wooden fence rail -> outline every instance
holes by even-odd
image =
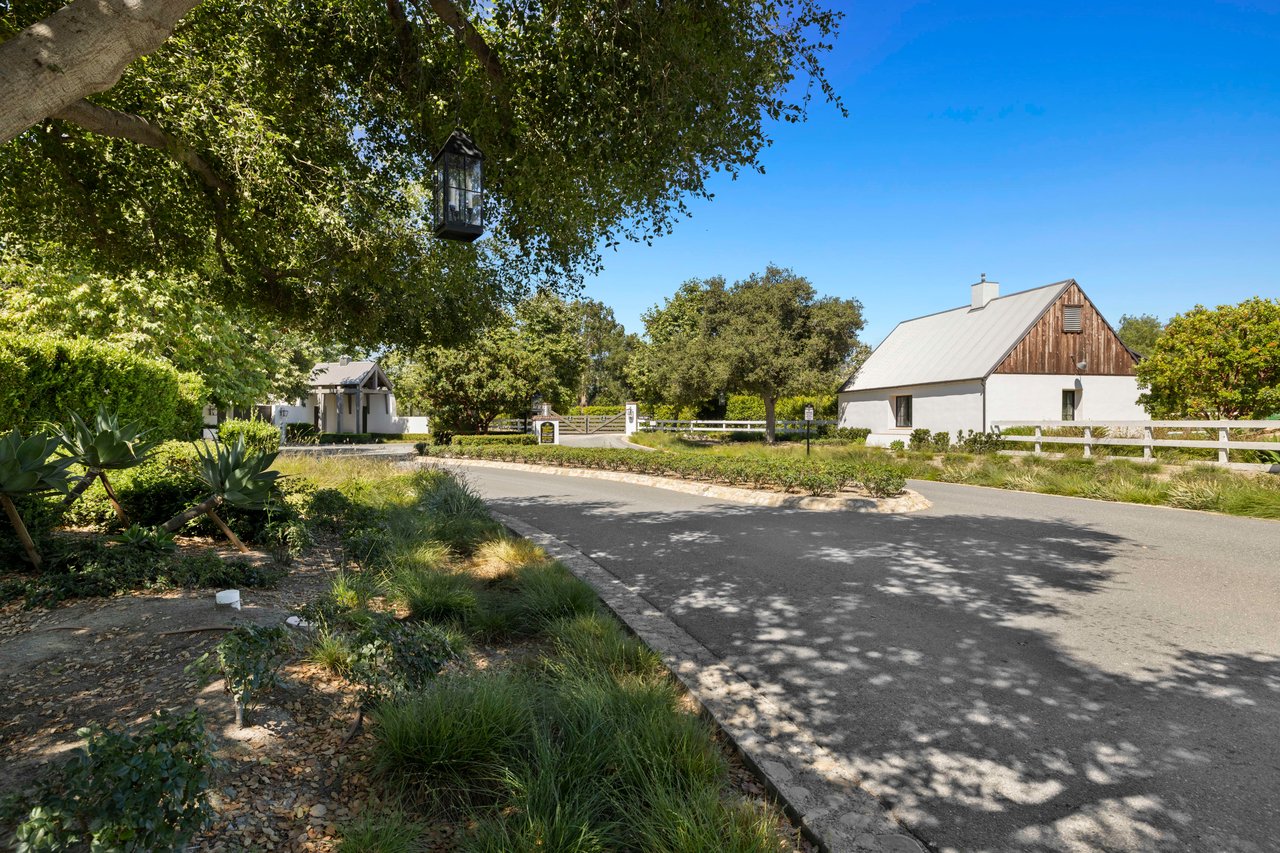
[[[1042,454],[1044,445],[1082,445],[1084,457],[1092,457],[1096,446],[1117,446],[1142,447],[1144,459],[1153,459],[1155,448],[1211,449],[1217,451],[1217,464],[1229,464],[1231,450],[1260,450],[1280,452],[1280,441],[1256,441],[1247,436],[1242,439],[1232,435],[1232,431],[1247,430],[1251,432],[1267,429],[1280,429],[1280,422],[1273,420],[1239,420],[1171,421],[1000,421],[992,425],[993,430],[1001,435],[1002,441],[1033,444],[1033,453]],[[1205,432],[1216,435],[1214,439],[1155,437],[1156,429],[1194,433]],[[1046,435],[1045,430],[1082,429],[1083,436]],[[1004,430],[1017,427],[1030,427],[1034,429],[1033,435],[1007,435]]]
[[[638,423],[640,429],[652,431],[671,432],[764,432],[766,424],[765,420],[680,420],[640,419]],[[802,420],[776,420],[775,427],[778,432],[799,432],[804,430],[806,422]],[[816,420],[809,422],[814,427],[838,424],[836,420]]]

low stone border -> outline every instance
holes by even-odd
[[[931,503],[922,495],[910,489],[893,498],[874,498],[861,496],[821,497],[794,495],[771,491],[747,489],[679,479],[613,471],[454,457],[424,457],[424,463],[432,462],[525,471],[537,473],[605,480],[658,488],[757,506],[793,508],[822,511],[846,511],[880,513],[900,513],[916,511],[930,507]]]
[[[539,545],[595,590],[606,606],[661,658],[807,835],[820,849],[834,853],[923,853],[925,848],[888,814],[872,794],[859,787],[857,772],[816,742],[807,731],[788,718],[778,705],[758,691],[683,629],[594,560],[551,535],[510,515],[493,512],[495,518],[515,533]]]

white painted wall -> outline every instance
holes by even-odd
[[[961,430],[983,430],[982,386],[979,381],[958,382],[840,393],[838,397],[840,408],[839,426],[872,429],[867,443],[874,446],[886,446],[896,438],[906,442],[913,428],[925,428],[933,432],[948,431],[953,437]],[[900,394],[912,395],[912,428],[899,428],[895,426],[893,398]]]
[[[987,379],[987,423],[1011,420],[1060,420],[1062,415],[1062,390],[1076,389],[1076,420],[1148,420],[1150,416],[1137,402],[1139,392],[1136,378],[1128,376],[1098,376],[1007,374],[994,374]]]

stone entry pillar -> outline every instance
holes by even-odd
[[[627,402],[625,405],[625,417],[624,434],[629,436],[639,431],[638,402]]]

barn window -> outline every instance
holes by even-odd
[[[1063,331],[1067,333],[1078,333],[1082,332],[1082,305],[1064,305],[1063,310]]]
[[[1074,389],[1064,389],[1062,392],[1062,405],[1061,420],[1066,421],[1074,421],[1076,412],[1076,393]]]
[[[895,404],[895,422],[897,427],[902,428],[908,428],[912,426],[912,397],[909,395],[899,395],[894,398]]]

